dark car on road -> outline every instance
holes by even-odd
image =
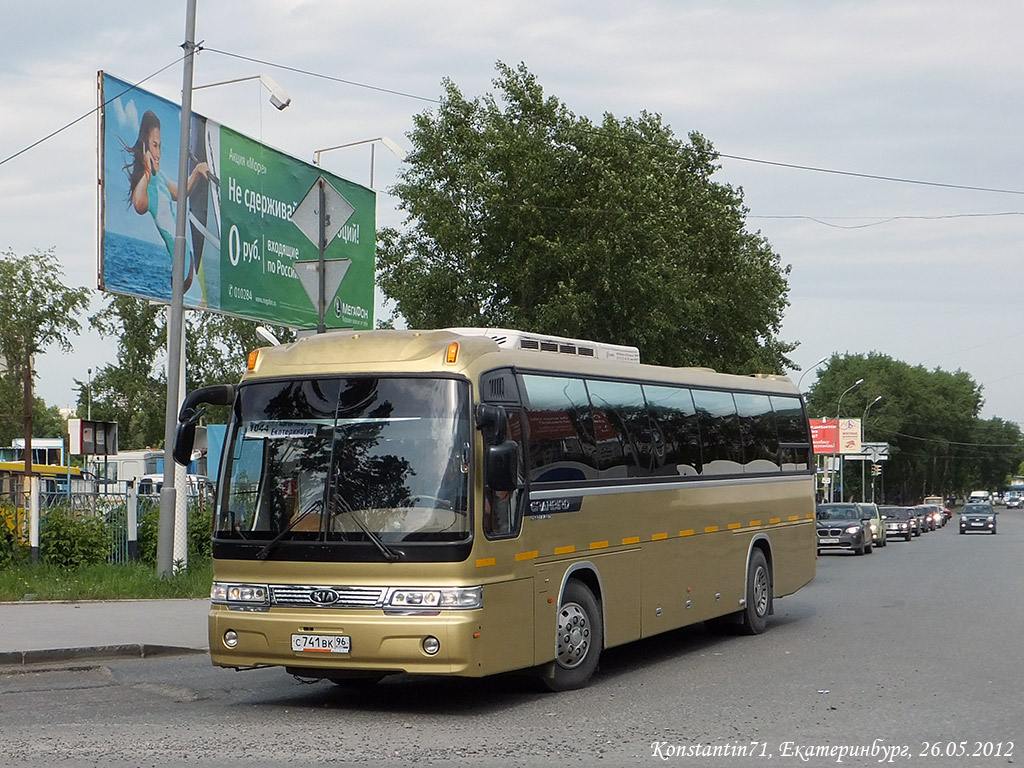
[[[871,553],[873,547],[871,531],[868,522],[863,518],[864,514],[856,503],[830,503],[817,505],[817,549],[819,555],[823,550],[836,549],[853,551],[859,555]]]
[[[880,510],[886,529],[886,534],[888,538],[900,537],[907,541],[920,534],[918,518],[915,510],[906,507],[890,506],[882,506]]]
[[[984,532],[996,535],[996,517],[997,513],[993,506],[987,503],[968,503],[961,509],[959,529],[960,535],[969,532]]]

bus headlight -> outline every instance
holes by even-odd
[[[482,586],[464,588],[443,588],[437,589],[421,588],[390,588],[386,602],[386,606],[398,608],[454,609],[469,610],[482,608]]]
[[[211,602],[215,604],[234,605],[267,605],[269,592],[267,585],[213,582],[211,589]]]

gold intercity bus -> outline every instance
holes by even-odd
[[[591,677],[603,649],[698,622],[731,623],[748,634],[763,632],[775,598],[790,594],[812,580],[815,570],[814,468],[805,405],[788,377],[723,375],[707,369],[643,366],[634,348],[497,330],[456,329],[437,331],[333,332],[255,351],[241,383],[191,392],[183,405],[175,455],[187,459],[201,403],[233,404],[224,450],[213,539],[214,578],[208,636],[214,665],[239,669],[279,664],[295,675],[337,681],[409,673],[476,677],[529,668],[553,691],[580,687]]]

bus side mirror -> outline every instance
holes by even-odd
[[[482,403],[477,405],[476,414],[477,426],[482,432],[487,443],[495,446],[505,442],[507,438],[508,424],[507,413],[503,407]]]
[[[174,462],[186,467],[190,462],[194,445],[196,424],[205,411],[201,404],[226,405],[233,403],[236,391],[235,385],[212,385],[195,390],[187,395],[180,409],[172,453]]]
[[[191,460],[191,456],[194,445],[196,421],[191,420],[184,423],[179,423],[176,428],[175,439],[172,454],[175,462],[183,466],[188,466]],[[197,415],[201,415],[203,411],[201,409]]]
[[[486,446],[485,475],[485,481],[488,487],[497,491],[514,491],[518,486],[518,444],[510,439],[495,445]]]

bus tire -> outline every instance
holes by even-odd
[[[748,566],[746,592],[746,603],[741,613],[741,633],[748,635],[760,634],[766,630],[768,616],[772,611],[772,594],[770,573],[765,555],[761,549],[756,548],[752,551]]]
[[[589,588],[578,579],[570,579],[566,584],[557,614],[556,633],[556,656],[554,661],[541,669],[541,684],[550,691],[564,691],[584,687],[596,669],[603,646],[603,623],[600,605]]]

